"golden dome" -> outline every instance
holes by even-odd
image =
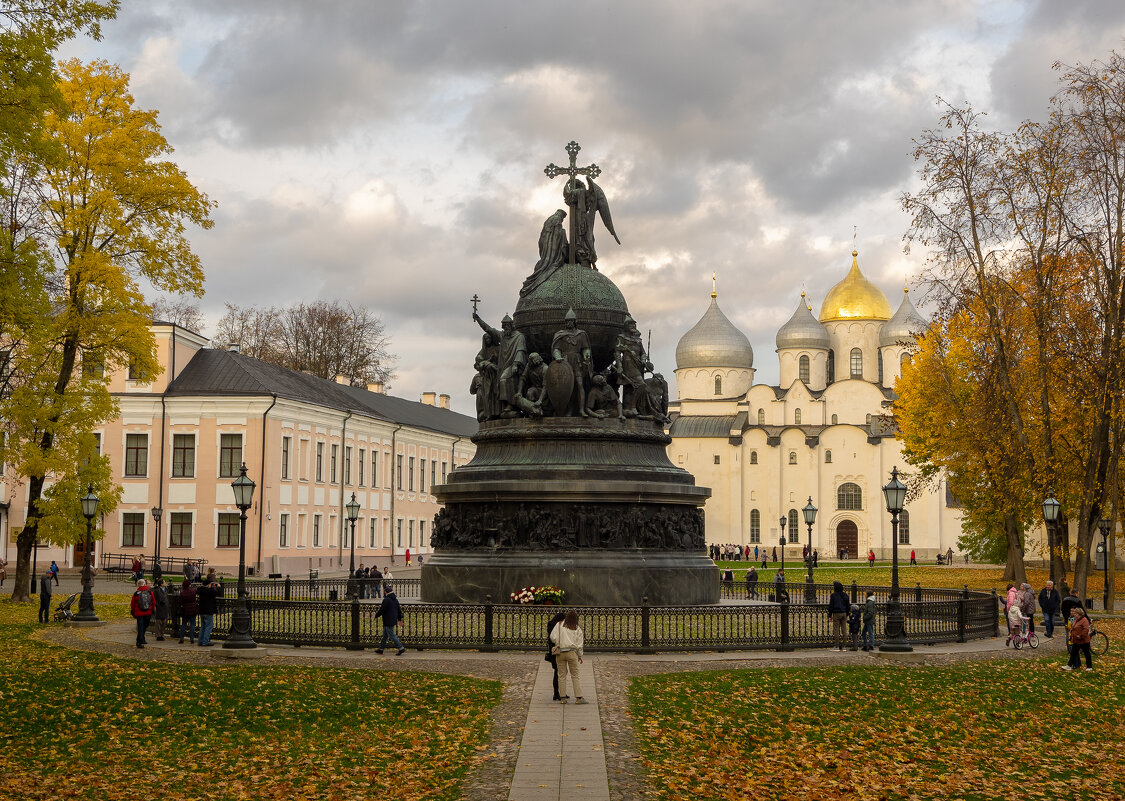
[[[820,322],[854,319],[866,319],[889,320],[893,314],[888,300],[882,291],[864,277],[859,269],[857,259],[858,251],[852,250],[853,261],[849,272],[846,277],[829,291],[824,301],[819,318]]]

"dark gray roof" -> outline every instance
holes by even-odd
[[[478,425],[475,419],[453,411],[333,382],[225,350],[204,349],[197,352],[167,389],[168,396],[235,395],[251,395],[272,396],[311,403],[342,411],[351,411],[396,423],[457,436],[472,437],[477,431]]]
[[[680,415],[672,422],[669,433],[673,437],[702,438],[725,438],[729,436],[738,415],[705,416],[701,415]]]

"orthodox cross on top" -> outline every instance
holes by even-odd
[[[478,304],[481,299],[474,292],[474,296],[470,299],[473,304],[473,313],[476,314],[478,310]]]
[[[595,163],[585,167],[577,167],[577,155],[581,148],[577,142],[572,140],[565,149],[569,156],[569,167],[560,167],[551,162],[544,170],[548,178],[552,179],[563,174],[569,176],[568,182],[572,190],[577,176],[584,175],[591,179],[597,178],[601,172],[600,168]],[[576,224],[575,214],[571,213],[569,223],[569,264],[575,264]]]

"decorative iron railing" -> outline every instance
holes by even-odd
[[[807,603],[802,599],[797,602],[734,604],[690,607],[661,606],[607,607],[560,607],[504,604],[442,604],[402,603],[403,621],[396,633],[409,648],[537,651],[546,649],[548,621],[556,614],[572,609],[577,612],[584,632],[587,651],[634,652],[773,650],[831,647],[833,639],[827,603]],[[258,581],[249,584],[253,639],[262,644],[341,647],[356,649],[378,647],[383,632],[375,601],[306,599],[263,597]],[[901,597],[907,642],[927,645],[997,636],[999,600],[994,593],[917,588]],[[233,588],[229,582],[214,622],[214,638],[223,639],[229,630]],[[881,639],[885,628],[888,588],[869,588],[877,591],[876,639]],[[175,592],[170,593],[170,617],[178,625],[179,599]],[[805,587],[791,585],[792,595]]]

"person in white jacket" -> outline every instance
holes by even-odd
[[[570,674],[576,704],[584,704],[588,702],[583,698],[577,666],[583,662],[584,644],[584,635],[578,624],[577,614],[573,610],[567,612],[564,620],[556,625],[550,634],[550,639],[557,651],[556,658],[558,670],[560,691],[564,691],[567,673]],[[560,702],[566,704],[565,697]]]

